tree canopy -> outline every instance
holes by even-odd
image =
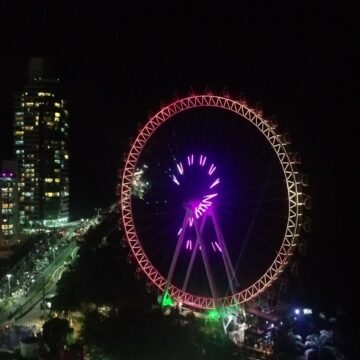
[[[199,359],[230,359],[237,352],[237,348],[225,336],[220,327],[206,328],[203,320],[193,318],[185,319],[181,317],[173,310],[170,315],[165,316],[160,308],[154,309],[157,294],[148,294],[145,290],[145,280],[135,280],[135,265],[127,262],[128,249],[123,248],[120,241],[121,235],[117,227],[117,215],[109,214],[99,225],[88,232],[81,243],[77,260],[63,276],[58,285],[58,291],[56,296],[53,300],[53,307],[59,311],[81,311],[84,315],[84,321],[81,332],[82,339],[89,350],[92,359],[116,360],[125,359],[170,359],[177,360],[194,358]],[[101,307],[106,307],[109,312],[101,313]]]

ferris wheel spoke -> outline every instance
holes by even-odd
[[[171,283],[175,269],[176,265],[179,255],[184,238],[187,225],[189,223],[190,213],[189,211],[186,211],[182,226],[182,231],[179,232],[179,237],[176,246],[172,261],[170,267],[168,274],[164,293],[166,293]]]
[[[197,254],[200,247],[200,242],[198,237],[197,235],[193,252],[192,253],[189,264],[187,270],[185,278],[182,289],[184,291],[186,291],[193,267],[196,257]],[[202,221],[200,227],[200,233],[202,233],[204,228],[205,224],[206,217],[201,217]]]
[[[239,284],[237,279],[235,270],[232,264],[232,262],[228,252],[227,246],[224,239],[219,222],[215,213],[213,209],[210,213],[210,217],[211,217],[214,224],[216,235],[221,247],[221,253],[223,260],[228,279],[229,283],[231,289],[233,294],[235,293],[235,289],[237,288]]]
[[[208,255],[206,244],[204,244],[200,230],[198,221],[194,221],[194,225],[198,241],[199,242],[199,246],[201,246],[201,254],[204,264],[207,277],[210,288],[211,294],[213,298],[215,305],[218,306],[218,294],[214,280],[213,274],[212,271],[209,260]],[[205,223],[207,217],[203,217],[205,218],[201,220]]]

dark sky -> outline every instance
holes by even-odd
[[[225,86],[235,98],[244,93],[253,104],[259,102],[267,115],[277,115],[282,130],[290,132],[294,148],[302,155],[303,169],[309,176],[313,207],[311,214],[313,229],[309,237],[309,255],[302,262],[302,277],[294,282],[296,288],[301,290],[302,282],[309,281],[318,298],[324,294],[335,303],[352,297],[357,290],[351,286],[358,276],[357,254],[354,250],[359,240],[358,230],[359,178],[356,174],[358,162],[359,117],[358,112],[359,80],[356,76],[359,64],[359,42],[355,25],[355,10],[335,1],[307,1],[262,2],[254,1],[249,4],[239,1],[193,2],[186,5],[168,4],[164,1],[139,2],[119,1],[117,7],[105,2],[64,5],[62,1],[13,1],[1,6],[2,46],[0,61],[0,158],[10,157],[12,153],[11,95],[26,82],[28,57],[33,56],[48,56],[60,78],[65,97],[69,103],[71,127],[71,210],[74,217],[90,214],[96,206],[105,206],[114,200],[115,186],[123,152],[128,150],[129,138],[135,136],[138,125],[146,120],[149,112],[158,110],[161,102],[170,102],[175,93],[186,95],[190,87],[199,93],[207,87],[220,92]]]

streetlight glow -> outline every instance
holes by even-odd
[[[8,278],[8,281],[9,295],[11,291],[11,280],[10,282],[12,275],[13,274],[6,274],[7,280]]]

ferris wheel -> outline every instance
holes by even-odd
[[[121,216],[126,238],[139,271],[145,274],[149,283],[158,288],[165,298],[192,308],[207,310],[222,307],[235,306],[253,299],[270,287],[275,280],[279,278],[294,252],[302,225],[302,209],[304,205],[301,176],[298,171],[298,159],[289,150],[289,142],[286,137],[277,132],[277,124],[264,118],[262,114],[252,109],[244,102],[225,97],[206,94],[189,96],[175,101],[152,116],[139,132],[127,155],[120,185],[120,200]]]

